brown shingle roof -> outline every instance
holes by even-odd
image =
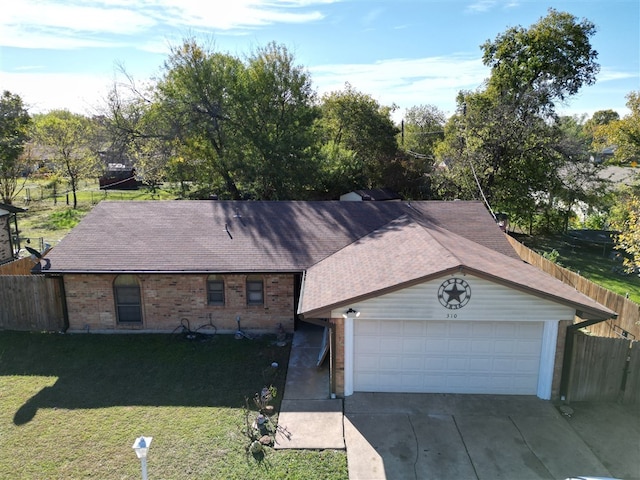
[[[47,256],[50,263],[48,273],[169,272],[307,272],[301,312],[307,313],[342,301],[391,289],[463,266],[506,283],[596,311],[600,306],[546,274],[522,262],[481,202],[295,202],[187,201],[108,201],[99,203]]]
[[[109,201],[98,204],[48,255],[52,272],[108,272],[119,271],[142,272],[156,271],[175,272],[233,272],[302,271],[338,250],[403,215],[419,216],[425,221],[477,239],[512,256],[516,254],[502,235],[494,235],[499,231],[480,202],[416,202],[412,207],[400,202],[263,202],[219,201]]]
[[[305,276],[299,312],[311,317],[323,314],[334,308],[396,290],[446,274],[463,271],[570,306],[580,311],[583,318],[608,318],[616,314],[571,287],[530,265],[437,226],[424,226],[405,216],[364,237],[308,269]]]

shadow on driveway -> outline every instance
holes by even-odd
[[[345,399],[345,430],[350,480],[403,479],[535,480],[540,479],[560,480],[574,475],[611,476],[627,480],[640,479],[640,433],[638,427],[638,409],[633,407],[580,404],[572,405],[575,414],[571,417],[562,416],[552,403],[530,396],[357,393]]]

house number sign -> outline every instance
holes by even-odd
[[[438,290],[438,300],[443,306],[451,310],[456,310],[465,306],[469,301],[471,297],[471,290],[469,284],[465,280],[458,278],[452,278],[444,281],[440,286]]]

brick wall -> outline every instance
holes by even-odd
[[[181,275],[147,274],[136,275],[140,288],[143,324],[117,324],[113,285],[116,275],[69,274],[64,276],[70,330],[142,330],[173,331],[180,323],[182,318],[187,318],[192,329],[210,321],[222,332],[235,332],[237,328],[236,316],[240,316],[242,329],[248,332],[276,332],[277,324],[281,323],[287,332],[292,332],[294,323],[294,274],[274,274],[262,275],[264,290],[264,305],[247,307],[245,287],[246,275],[223,275],[225,291],[225,306],[212,306],[207,304],[207,275],[185,274]]]

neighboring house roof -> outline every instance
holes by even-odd
[[[356,190],[347,194],[342,195],[339,200],[348,200],[351,195],[358,197],[364,201],[381,201],[398,200],[402,200],[402,197],[396,192],[388,188],[379,188],[375,189],[368,189]]]
[[[631,185],[640,179],[640,168],[616,166],[617,165],[609,165],[598,171],[599,178],[610,181],[616,185],[622,184]]]
[[[307,313],[358,297],[369,296],[458,270],[461,266],[473,273],[570,304],[608,319],[613,313],[550,276],[523,263],[482,203],[457,201],[387,202],[255,202],[210,200],[206,201],[101,201],[48,255],[48,273],[83,273],[144,272],[195,273],[306,272],[301,313]]]

